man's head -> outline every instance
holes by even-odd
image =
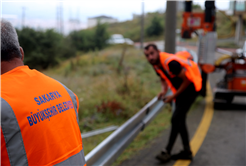
[[[158,65],[160,61],[159,54],[160,52],[155,44],[147,44],[149,45],[145,46],[144,51],[144,53],[147,59],[151,65]]]
[[[22,49],[19,44],[18,37],[15,29],[11,24],[11,23],[3,19],[1,21],[1,62],[4,61],[10,61],[14,59],[15,58],[19,58],[23,60],[24,56],[24,53]]]

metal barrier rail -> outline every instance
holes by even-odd
[[[165,104],[164,102],[159,100],[155,97],[147,104],[137,113],[121,126],[102,142],[88,154],[85,157],[87,165],[102,166],[109,165],[115,161],[115,160],[132,141],[138,134],[140,131],[144,130],[145,126],[147,126],[150,122],[162,109]],[[169,94],[172,92],[170,91],[167,93]]]
[[[82,140],[84,138],[86,138],[100,134],[107,132],[116,130],[118,127],[119,126],[111,126],[101,129],[99,129],[84,133],[81,133]]]

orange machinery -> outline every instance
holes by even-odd
[[[231,103],[235,95],[236,96],[246,96],[246,42],[242,51],[241,49],[240,52],[229,55],[226,55],[226,54],[215,61],[215,69],[222,69],[226,71],[224,77],[221,81],[217,83],[215,90],[214,88],[215,95],[214,100],[215,102],[219,102],[224,101],[228,103]]]
[[[191,38],[191,33],[201,29],[205,32],[204,33],[215,31],[215,10],[214,1],[207,1],[205,2],[205,6],[206,8],[204,13],[193,13],[192,10],[192,1],[185,1],[185,11],[183,14],[183,20],[181,34],[182,34],[182,38],[187,38],[185,39]]]
[[[214,54],[217,36],[215,30],[216,29],[215,22],[215,8],[214,1],[206,1],[205,4],[205,12],[203,13],[196,13],[192,12],[192,1],[185,1],[185,9],[183,15],[183,20],[181,33],[181,37],[187,39],[191,38],[191,35],[194,31],[199,37],[198,56],[198,62],[200,66],[202,69],[202,77],[203,83],[202,81],[203,87],[202,85],[201,95],[204,96],[206,95],[206,90],[207,74],[212,71],[214,70],[213,60],[214,58]],[[201,31],[202,32],[197,32],[197,31]],[[209,41],[211,42],[206,42]]]
[[[204,31],[204,33],[213,31],[214,27],[214,22],[215,18],[213,16],[212,22],[205,22],[204,16],[206,15],[203,13],[197,13],[185,12],[184,14],[183,12],[183,17],[182,32],[181,32],[183,36],[181,37],[184,38],[189,38],[191,37],[191,33],[197,31],[195,30],[203,29]]]
[[[231,55],[224,55],[214,62],[215,53],[216,49],[216,40],[217,36],[215,30],[216,30],[215,19],[215,8],[214,1],[205,1],[205,13],[192,13],[192,1],[185,1],[185,11],[183,14],[183,20],[181,34],[182,38],[190,38],[193,31],[199,36],[198,57],[198,63],[202,69],[203,87],[200,95],[206,96],[206,90],[207,74],[211,73],[218,69],[222,69],[226,71],[224,78],[218,83],[214,89],[214,101],[217,102],[217,101],[231,103],[233,99],[233,97],[237,95],[242,96],[246,96],[246,41],[243,51],[239,53]],[[196,33],[197,30],[202,30],[202,33]]]

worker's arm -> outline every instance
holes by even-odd
[[[158,98],[159,99],[160,99],[166,95],[168,88],[168,86],[165,80],[161,78],[160,77],[162,91],[159,93]]]
[[[191,83],[188,79],[185,74],[185,70],[183,69],[182,69],[178,76],[179,77],[183,80],[182,84],[180,86],[177,90],[176,93],[170,96],[166,97],[166,99],[164,101],[168,103],[169,101],[170,103],[173,99],[177,98],[177,96],[181,94],[189,85]]]

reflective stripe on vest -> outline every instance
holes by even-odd
[[[174,75],[170,72],[168,64],[172,61],[174,60],[180,63],[182,67],[186,70],[185,73],[186,76],[188,80],[192,82],[194,85],[195,89],[197,92],[201,90],[202,86],[202,80],[201,76],[200,71],[197,64],[189,59],[186,59],[180,58],[176,56],[171,56],[165,59],[162,59],[163,62],[164,60],[164,69],[168,72],[170,76],[174,77]]]
[[[1,99],[1,126],[5,141],[10,163],[12,166],[19,165],[27,166],[28,164],[26,153],[21,133],[20,128],[17,121],[14,113],[10,105],[2,98]]]
[[[61,83],[60,82],[61,86],[62,84],[63,86],[67,91],[72,100],[74,107],[75,113],[77,118],[77,122],[79,126],[79,119],[77,109],[78,109],[77,104],[76,97],[73,92],[64,85]]]
[[[154,67],[156,70],[164,80],[165,80],[172,91],[174,93],[176,93],[176,89],[172,84],[171,82],[167,77],[161,70],[161,69],[158,68],[158,66],[154,66]],[[164,65],[165,59],[169,59],[168,58],[176,55],[172,54],[171,54],[164,52],[160,52],[160,58],[161,64],[164,70],[165,70]],[[167,74],[169,74],[168,70],[167,72],[166,70]],[[172,76],[170,75],[169,75],[170,77]]]
[[[161,69],[160,69],[156,66],[154,66],[155,69],[158,74],[159,72],[160,77],[166,81],[168,85],[171,89],[174,94],[176,92],[176,90],[172,84],[170,80]],[[163,70],[165,70],[164,67]],[[167,72],[166,72],[167,74],[169,73]]]
[[[11,166],[21,165],[22,166],[28,166],[28,163],[26,153],[24,146],[22,137],[19,126],[16,119],[15,115],[10,105],[2,98],[1,99],[1,126],[5,141],[9,159],[10,163]],[[65,160],[60,163],[56,164],[56,166],[63,166],[82,165],[82,166],[86,165],[86,162],[84,157],[84,153],[83,148],[80,152],[72,156]],[[72,92],[72,91],[67,88],[66,87],[67,91]],[[75,102],[76,100],[76,96],[72,93],[75,98]],[[76,105],[78,104],[73,104]]]
[[[85,166],[86,164],[86,162],[84,156],[84,152],[82,149],[80,152],[74,155],[60,163],[59,163],[54,166],[75,166],[73,165],[81,166]]]
[[[2,140],[1,151],[4,152],[1,161],[1,165],[26,165],[86,165],[84,155],[81,135],[78,124],[78,107],[79,105],[77,96],[70,90],[68,88],[57,81],[35,70],[31,70],[26,66],[20,66],[2,75],[1,76],[1,130],[1,137],[4,141]]]

